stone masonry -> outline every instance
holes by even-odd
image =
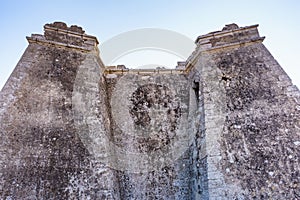
[[[77,26],[68,27],[65,23],[55,22],[44,26],[44,35],[33,34],[27,38],[29,45],[0,94],[0,199],[7,199],[151,199],[300,199],[300,92],[263,44],[264,37],[260,37],[256,25],[245,27],[239,27],[235,24],[226,25],[222,30],[199,36],[196,41],[197,47],[190,57],[176,69],[128,69],[122,66],[106,67],[100,59],[97,38],[86,34],[82,28]]]

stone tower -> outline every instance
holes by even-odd
[[[300,92],[262,43],[264,38],[259,36],[257,25],[241,28],[234,24],[226,25],[222,30],[198,37],[196,41],[197,47],[182,67],[175,69],[129,69],[122,67],[105,67],[100,58],[97,38],[88,35],[78,26],[69,26],[60,22],[44,25],[45,30],[44,35],[34,34],[28,38],[29,45],[0,94],[0,199],[296,199],[300,198],[300,97]]]

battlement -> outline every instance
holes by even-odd
[[[72,25],[69,27],[65,24],[67,23],[61,22],[53,22],[55,23],[45,24],[44,28],[47,29],[64,30],[68,32],[71,32],[75,34],[77,33],[78,34],[84,34],[85,32],[82,28],[82,27],[76,25]]]
[[[201,52],[217,50],[221,50],[227,48],[236,48],[248,45],[255,43],[261,43],[266,37],[260,37],[258,30],[257,31],[258,24],[244,27],[240,27],[236,24],[232,23],[232,24],[225,25],[221,31],[217,31],[211,32],[207,34],[198,36],[195,42],[197,46],[195,50],[189,57],[186,62],[186,70],[189,71],[192,67],[199,56]]]
[[[252,42],[263,41],[265,37],[260,37],[257,28],[259,26],[258,24],[244,27],[239,27],[238,25],[234,24],[227,24],[221,31],[217,31],[209,33],[204,35],[198,36],[198,37],[195,42],[199,47],[200,45],[202,50],[208,50],[212,49],[223,48],[228,46],[246,44],[244,43]]]
[[[31,37],[27,37],[28,42],[31,43],[40,43],[54,45],[82,50],[86,51],[90,51],[94,49],[99,43],[96,37],[94,36],[89,35],[85,34],[85,31],[80,27],[75,25],[71,25],[69,28],[65,23],[61,22],[55,22],[50,24],[46,24],[44,27],[44,35],[36,34],[32,34]]]

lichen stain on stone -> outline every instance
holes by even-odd
[[[275,80],[268,77],[269,72],[261,60],[254,57],[254,54],[249,54],[245,51],[238,50],[230,53],[222,53],[217,55],[218,59],[217,65],[223,75],[231,77],[224,86],[226,93],[226,103],[228,112],[224,126],[221,143],[224,155],[221,166],[227,177],[227,181],[240,181],[242,188],[250,192],[251,198],[267,199],[275,197],[275,191],[281,193],[281,197],[300,196],[300,176],[297,164],[299,161],[299,151],[292,141],[299,140],[299,136],[290,134],[297,131],[294,126],[300,117],[296,112],[292,112],[293,105],[287,103],[288,101],[286,97],[277,98],[276,95],[281,92],[281,88],[276,87],[273,83]],[[292,106],[289,113],[284,110],[278,112],[277,108],[281,107],[284,101],[286,107]]]
[[[171,140],[175,137],[176,133],[175,131],[177,128],[181,114],[181,110],[179,102],[169,88],[163,85],[157,84],[146,84],[137,88],[133,93],[130,98],[131,104],[129,110],[129,112],[133,119],[135,125],[135,129],[140,130],[144,135],[138,139],[139,146],[139,150],[148,152],[161,147],[169,144]]]
[[[127,200],[132,199],[156,199],[157,193],[163,196],[167,197],[171,199],[175,199],[175,193],[179,190],[178,186],[174,185],[173,180],[178,178],[174,166],[165,166],[159,171],[152,171],[142,174],[134,174],[126,172],[119,171],[117,175],[120,183],[120,195],[123,199]],[[144,192],[137,192],[140,188]],[[158,188],[155,190],[152,188]],[[135,181],[138,180],[138,182]],[[181,195],[184,196],[184,194]]]
[[[134,119],[134,123],[138,126],[146,127],[150,125],[151,119],[149,115],[149,109],[153,108],[154,109],[159,109],[162,107],[167,109],[168,119],[171,124],[171,132],[176,128],[178,118],[180,117],[180,111],[179,102],[174,102],[174,98],[170,90],[166,86],[155,84],[148,84],[140,87],[133,93],[131,98],[132,106],[129,111]]]
[[[274,93],[272,90],[272,84],[265,79],[266,78],[265,74],[268,73],[268,68],[263,64],[258,66],[257,63],[261,63],[263,62],[254,57],[254,55],[246,52],[240,51],[235,51],[234,53],[228,54],[217,55],[217,67],[222,71],[221,81],[227,82],[225,89],[226,90],[227,104],[227,108],[230,110],[242,110],[247,107],[255,100],[265,100],[270,101],[274,100]]]
[[[73,122],[71,98],[75,77],[76,77],[77,69],[84,57],[79,53],[56,48],[47,47],[40,47],[37,55],[40,62],[30,68],[26,82],[22,86],[17,94],[17,100],[9,109],[10,114],[19,117],[6,119],[9,121],[6,125],[12,134],[9,135],[6,141],[7,148],[11,150],[11,155],[16,160],[16,164],[9,164],[10,168],[6,168],[2,169],[4,184],[1,192],[3,197],[17,194],[20,196],[11,196],[16,199],[20,199],[29,196],[37,198],[56,199],[68,199],[68,192],[63,190],[69,183],[69,175],[75,173],[79,173],[80,167],[85,165],[88,161],[88,153],[84,146],[76,135],[76,131]],[[32,191],[32,194],[25,194],[17,193],[18,188],[23,188],[22,191]],[[13,188],[9,187],[12,185],[16,186]]]
[[[61,83],[62,85],[62,89],[65,90],[72,92],[75,79],[77,72],[78,67],[83,60],[84,58],[82,55],[76,52],[68,51],[58,49],[47,51],[44,52],[49,55],[49,57],[45,59],[49,59],[52,65],[48,65],[47,74],[49,79],[49,76],[52,81],[57,81]]]

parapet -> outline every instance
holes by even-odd
[[[117,75],[134,74],[144,75],[159,74],[186,74],[186,70],[184,69],[130,69],[126,68],[122,69],[113,67],[114,66],[108,66],[110,67],[106,68],[104,74],[106,75],[113,74]]]
[[[177,64],[176,69],[183,70],[184,70],[186,66],[186,62],[184,61],[178,61]]]
[[[89,51],[94,49],[99,43],[96,37],[89,35],[85,34],[85,31],[80,27],[75,25],[71,25],[69,28],[65,23],[61,22],[55,22],[53,23],[44,25],[44,35],[34,34],[31,35],[31,37],[27,37],[28,42],[31,43],[37,42],[38,43],[43,43],[73,48],[83,50]]]
[[[238,45],[242,45],[251,42],[262,42],[264,39],[264,37],[260,37],[257,29],[258,25],[255,25],[243,27],[239,27],[238,25],[234,24],[228,24],[220,31],[212,32],[205,35],[202,35],[197,38],[195,42],[200,49],[201,50],[209,50],[227,47],[230,46]]]
[[[198,36],[195,42],[197,46],[195,50],[189,57],[186,62],[186,68],[185,68],[187,72],[193,68],[194,64],[199,56],[201,52],[216,50],[219,50],[227,48],[232,48],[239,47],[255,43],[261,43],[266,37],[260,37],[258,30],[257,31],[258,24],[244,27],[239,27],[237,24],[233,23],[227,25],[220,31],[211,32],[207,34]]]

